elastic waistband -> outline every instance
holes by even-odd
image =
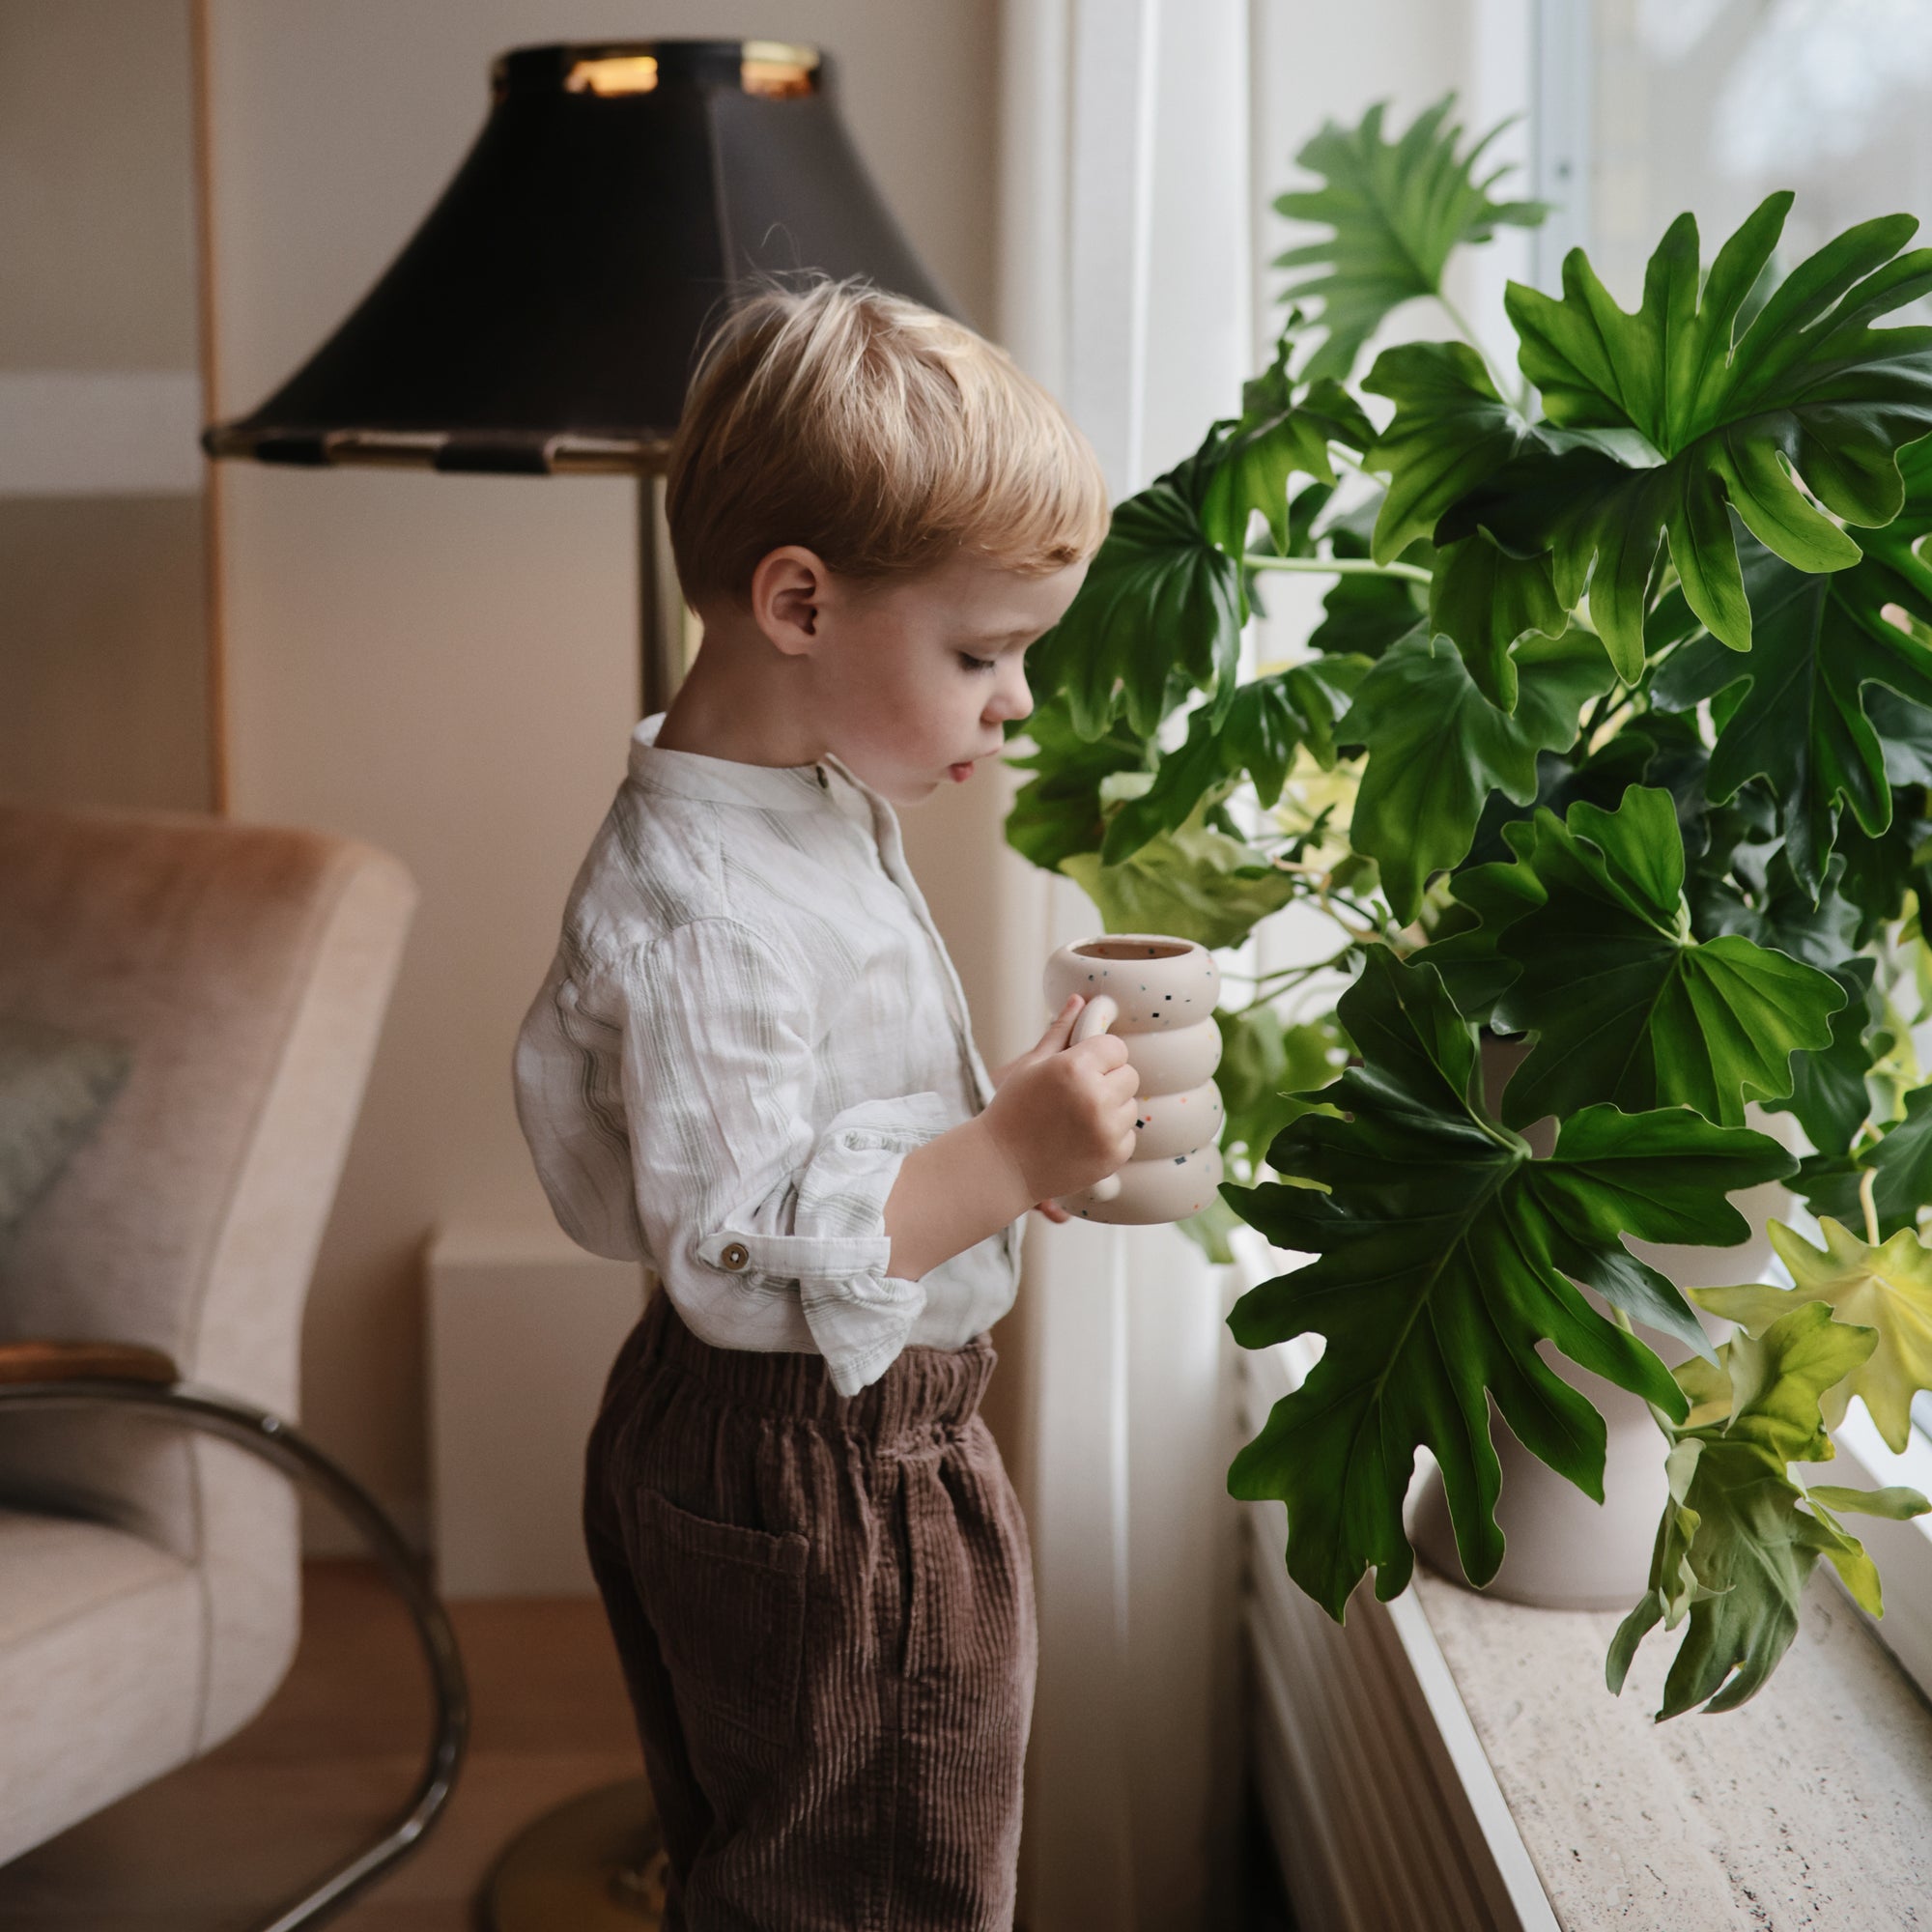
[[[719,1401],[863,1435],[884,1448],[908,1437],[928,1437],[934,1429],[962,1427],[978,1410],[997,1357],[989,1337],[982,1332],[956,1350],[918,1345],[903,1350],[879,1378],[848,1399],[835,1391],[826,1360],[820,1354],[721,1349],[704,1342],[685,1324],[666,1292],[654,1291],[634,1338],[639,1353],[695,1379]]]

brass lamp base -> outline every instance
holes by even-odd
[[[486,1880],[482,1895],[482,1923],[491,1932],[656,1932],[664,1918],[666,1856],[647,1780],[637,1777],[585,1792],[539,1816],[509,1843]]]

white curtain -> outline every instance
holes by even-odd
[[[1033,1530],[1041,1621],[1041,1664],[1029,1772],[1019,1923],[1029,1932],[1207,1932],[1236,1923],[1236,1852],[1243,1756],[1238,1712],[1238,1520],[1224,1480],[1235,1446],[1234,1347],[1224,1327],[1231,1277],[1172,1228],[1037,1222],[1029,1231],[1024,1295],[1028,1420],[1021,1480]],[[1005,10],[1001,334],[1024,363],[1063,398],[1101,456],[1117,501],[1193,448],[1213,416],[1235,413],[1251,362],[1247,0],[1007,0]],[[1098,912],[1069,881],[1038,878],[1036,903],[1019,909],[1015,947],[1044,1025],[1038,970],[1053,948],[1100,929]]]

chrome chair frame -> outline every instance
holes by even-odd
[[[422,1648],[435,1702],[434,1735],[422,1774],[408,1806],[378,1840],[345,1861],[298,1897],[254,1928],[254,1932],[297,1932],[332,1918],[375,1881],[415,1849],[448,1802],[466,1751],[469,1726],[469,1690],[454,1631],[420,1561],[372,1496],[340,1466],[282,1418],[208,1388],[176,1379],[151,1380],[137,1373],[125,1378],[103,1376],[0,1382],[0,1413],[103,1406],[167,1419],[187,1428],[235,1443],[298,1482],[309,1484],[334,1505],[372,1548],[388,1582],[405,1604]]]

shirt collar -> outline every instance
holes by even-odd
[[[627,769],[639,782],[687,798],[793,810],[830,802],[830,786],[820,780],[820,770],[842,779],[870,800],[871,790],[830,752],[815,762],[795,766],[768,766],[724,759],[685,751],[659,748],[654,741],[668,712],[661,711],[642,718],[632,732]]]

